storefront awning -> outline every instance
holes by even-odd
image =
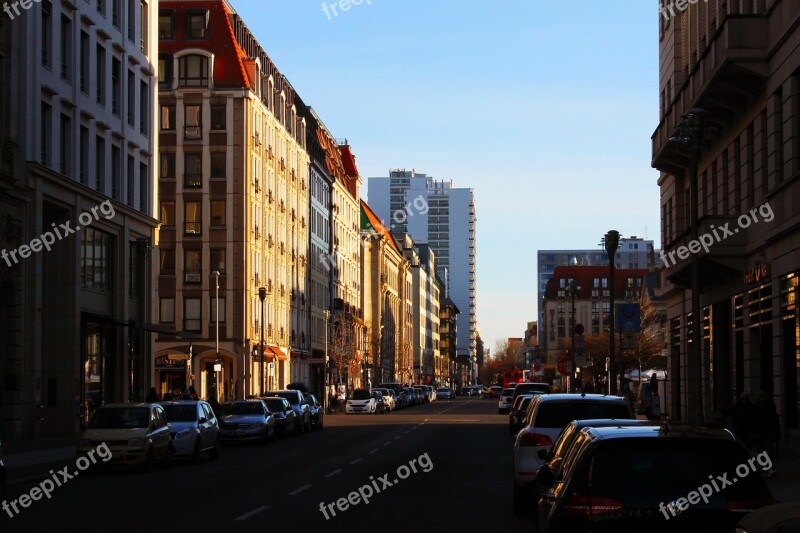
[[[277,359],[278,360],[285,361],[287,358],[286,354],[279,348],[274,346],[268,346],[269,349],[272,353]]]

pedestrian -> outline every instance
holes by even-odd
[[[590,393],[594,393],[595,391],[594,385],[592,380],[588,378],[583,387],[583,392],[587,394]]]
[[[731,409],[732,425],[733,432],[736,437],[743,442],[748,449],[754,447],[754,429],[755,419],[754,406],[750,400],[750,393],[744,390],[740,395],[737,401]]]
[[[753,410],[755,453],[766,452],[771,458],[775,458],[775,452],[776,446],[781,438],[781,426],[779,417],[775,404],[768,396],[766,392],[762,390],[758,393]],[[767,473],[767,477],[772,477],[777,471],[772,467]]]
[[[190,400],[195,400],[195,401],[199,399],[199,397],[194,387],[193,386],[189,386],[184,398]]]
[[[152,403],[160,401],[160,398],[155,387],[150,387],[149,391],[145,398],[145,402],[148,403]]]

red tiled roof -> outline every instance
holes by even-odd
[[[345,181],[346,187],[355,200],[359,200],[357,188],[357,180],[360,179],[354,155],[349,145],[340,145],[339,149],[341,156],[343,166],[348,177]]]
[[[402,252],[399,248],[394,238],[386,227],[382,224],[380,220],[364,200],[360,200],[361,208],[368,219],[370,224],[374,230],[385,238],[396,252],[401,256],[403,256]]]
[[[568,265],[564,266],[557,266],[552,277],[548,282],[545,294],[546,299],[557,299],[560,288],[560,280],[574,278],[580,288],[576,294],[576,299],[590,299],[592,290],[609,290],[601,286],[596,288],[592,285],[595,278],[609,278],[610,271],[608,266],[593,266]],[[627,285],[627,278],[642,279],[649,271],[645,269],[624,269],[616,268],[614,275],[614,282],[615,298],[624,299],[626,290],[630,289]],[[637,290],[641,290],[641,287],[633,287]]]

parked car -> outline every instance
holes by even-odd
[[[573,420],[596,419],[630,419],[635,418],[626,399],[620,397],[595,394],[580,395],[566,394],[553,394],[535,395],[527,411],[523,426],[516,436],[513,451],[514,485],[514,501],[523,500],[532,500],[536,476],[544,461],[539,454],[539,450],[548,450],[567,425]]]
[[[437,389],[436,394],[437,392],[437,398],[446,399],[454,399],[454,395],[452,390],[448,388],[445,387]]]
[[[395,395],[398,395],[404,388],[402,384],[397,382],[388,382],[379,384],[377,388],[385,388],[390,389],[394,391]]]
[[[211,406],[206,401],[188,401],[179,401],[161,402],[165,412],[172,444],[172,452],[175,457],[183,456],[191,458],[192,462],[199,462],[202,453],[207,452],[212,459],[217,459],[220,455],[221,438],[218,420]]]
[[[508,415],[509,419],[509,431],[512,436],[516,434],[522,426],[523,421],[529,405],[534,396],[535,395],[522,395],[517,397],[509,411]]]
[[[511,407],[514,389],[510,388],[505,388],[501,393],[500,398],[498,402],[498,414],[507,414]]]
[[[375,403],[375,407],[374,414],[385,414],[387,410],[387,405],[384,397],[381,391],[374,389],[370,389],[370,394],[374,399]]]
[[[300,425],[300,433],[306,433],[310,431],[312,427],[311,414],[311,410],[301,391],[297,390],[275,390],[266,392],[265,396],[275,396],[282,397],[288,400],[290,404],[295,411],[297,416],[297,421]]]
[[[490,386],[487,392],[487,395],[489,399],[493,399],[495,398],[499,399],[502,391],[504,387],[498,386]]]
[[[512,404],[519,395],[526,394],[550,394],[552,391],[552,387],[546,383],[523,382],[517,384],[515,388],[514,386],[511,404]]]
[[[419,400],[418,395],[416,390],[411,387],[406,387],[402,390],[406,392],[407,400],[407,405],[412,406],[417,405]]]
[[[396,403],[394,398],[390,389],[382,388],[376,388],[375,390],[380,392],[385,405],[387,411],[392,411],[396,409]]]
[[[376,402],[376,397],[372,395],[369,389],[357,389],[353,391],[351,398],[347,400],[345,410],[346,414],[367,413],[374,413],[377,407]]]
[[[5,466],[2,460],[2,444],[0,441],[0,501],[5,501],[7,497],[7,471]]]
[[[424,385],[425,390],[426,390],[431,403],[436,401],[438,399],[437,397],[436,390],[433,386],[429,385]]]
[[[276,434],[285,436],[298,434],[300,428],[298,423],[296,423],[297,417],[296,412],[285,398],[277,397],[264,397],[262,399],[275,420],[275,430]]]
[[[782,503],[763,507],[753,511],[740,520],[736,527],[734,533],[787,533],[800,531],[800,505],[796,502],[790,503]]]
[[[697,429],[672,427],[667,430],[658,426],[583,428],[565,461],[563,479],[556,479],[538,503],[539,532],[587,531],[732,531],[743,514],[774,503],[774,499],[760,471],[747,465],[754,460],[742,444],[731,438],[730,433],[713,431],[706,428]],[[741,475],[742,464],[748,471],[748,475]],[[719,482],[719,486],[712,488],[711,481]]]
[[[221,437],[225,440],[235,440],[242,441],[253,440],[265,443],[272,439],[275,434],[276,421],[263,399],[251,399],[228,402],[222,406],[223,416],[220,417],[220,425]]]
[[[469,386],[465,386],[460,389],[459,394],[459,395],[464,396],[472,396],[474,395],[474,391],[473,387]]]
[[[418,391],[422,398],[422,402],[420,403],[430,403],[431,401],[431,397],[425,387],[421,385],[417,385],[413,388]]]
[[[322,429],[324,422],[324,409],[313,394],[304,394],[304,398],[308,404],[311,412],[312,429]]]
[[[96,409],[86,429],[82,434],[80,443],[77,450],[78,455],[85,455],[104,442],[108,445],[112,455],[106,464],[110,466],[138,466],[150,471],[156,461],[161,461],[167,467],[171,465],[172,456],[170,434],[163,406],[156,403],[140,403],[136,404],[122,403],[105,405]]]

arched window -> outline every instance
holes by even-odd
[[[200,55],[187,55],[179,59],[179,86],[186,87],[208,87],[208,57]]]

